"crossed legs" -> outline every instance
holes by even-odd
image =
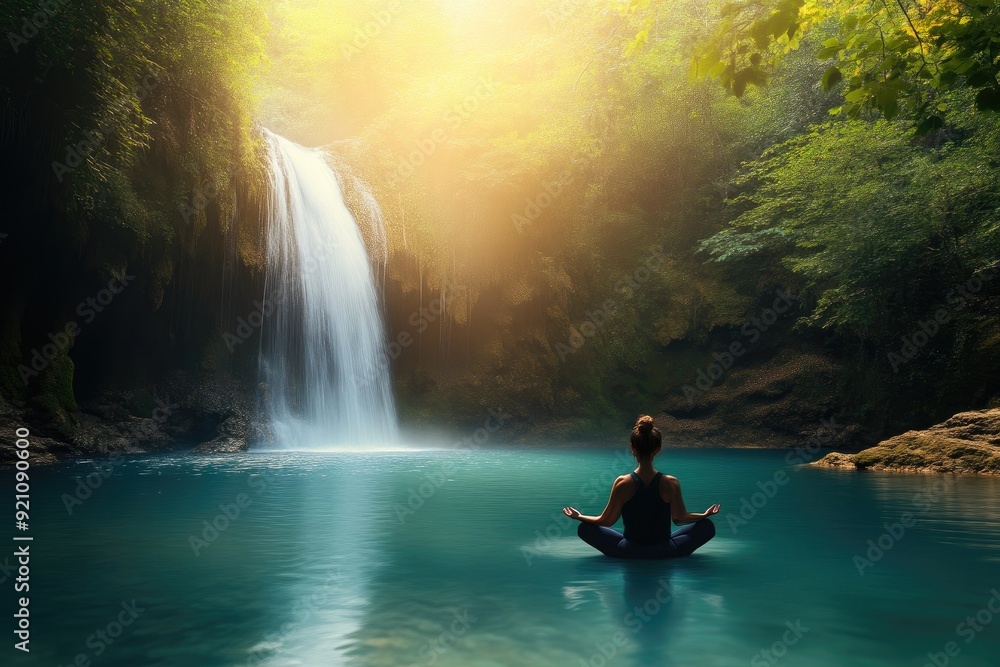
[[[674,531],[669,539],[656,545],[640,545],[628,542],[622,534],[610,528],[598,526],[587,522],[581,522],[578,528],[578,534],[581,539],[607,556],[619,558],[662,559],[689,555],[712,539],[716,533],[715,527],[711,520],[706,518],[691,524],[687,524]]]

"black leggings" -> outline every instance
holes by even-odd
[[[711,520],[705,518],[691,524],[684,525],[673,532],[668,540],[654,545],[642,545],[628,542],[622,534],[610,528],[598,526],[587,522],[581,522],[578,528],[578,536],[588,544],[599,550],[606,556],[620,558],[651,559],[662,559],[689,555],[712,539],[716,533],[715,527]]]

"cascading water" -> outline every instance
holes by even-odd
[[[398,434],[380,302],[366,248],[355,219],[346,205],[337,176],[321,150],[305,148],[265,130],[269,151],[270,192],[265,307],[271,309],[263,331],[260,367],[264,402],[278,447],[293,449],[329,449],[378,446],[395,443]]]

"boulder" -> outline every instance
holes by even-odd
[[[941,423],[924,430],[914,430],[892,437],[856,454],[830,454],[813,464],[822,467],[911,472],[950,473],[1000,475],[1000,408],[959,413]]]

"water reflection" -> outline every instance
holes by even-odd
[[[373,511],[373,498],[377,490],[377,462],[365,463],[359,454],[315,455],[316,463],[307,467],[307,471],[273,488],[264,505],[271,514],[265,521],[289,523],[289,538],[295,547],[288,561],[271,574],[271,586],[282,589],[275,598],[284,602],[269,610],[268,630],[247,651],[246,666],[279,667],[348,664],[351,645],[346,639],[359,631],[368,603],[370,580],[378,571],[380,544]]]
[[[862,667],[917,663],[955,638],[956,624],[982,607],[996,586],[998,480],[963,478],[910,530],[859,576],[853,557],[867,552],[869,544],[939,478],[802,470],[735,533],[721,516],[716,538],[689,558],[657,562],[606,560],[557,523],[559,508],[591,489],[597,472],[614,468],[608,452],[479,452],[257,456],[219,458],[169,457],[129,460],[70,517],[58,497],[81,471],[71,464],[38,471],[38,482],[52,501],[38,506],[39,542],[48,546],[32,562],[44,576],[31,584],[44,644],[20,665],[67,664],[124,599],[136,598],[147,611],[100,660],[104,667],[234,667],[242,665],[321,667],[461,667],[618,665],[743,666],[782,637],[787,623],[800,621],[811,630],[781,664],[815,667],[843,664],[845,654]],[[740,496],[783,463],[779,452],[671,452],[694,501],[719,488],[724,507],[739,507]],[[196,556],[189,539],[241,492],[252,494],[253,503]],[[1000,640],[992,628],[962,650],[963,665],[994,665]],[[247,479],[266,470],[273,478],[259,494]],[[540,549],[527,559],[524,546]],[[715,474],[725,467],[725,485]]]
[[[994,537],[1000,529],[1000,478],[950,475],[866,472],[859,480],[872,493],[874,505],[880,508],[879,517],[881,522],[898,522],[905,513],[911,514],[916,527],[936,533],[935,540],[947,544],[963,544],[990,551],[986,558],[1000,561],[1000,544]]]
[[[575,568],[579,578],[577,588],[567,587],[564,591],[569,601],[592,595],[606,615],[606,621],[600,624],[602,632],[588,636],[585,648],[591,654],[584,658],[585,664],[601,664],[615,656],[628,657],[626,664],[664,664],[664,658],[669,655],[672,635],[682,623],[687,604],[682,590],[678,596],[677,586],[671,584],[674,570],[669,563],[616,560],[598,556],[581,559]]]

